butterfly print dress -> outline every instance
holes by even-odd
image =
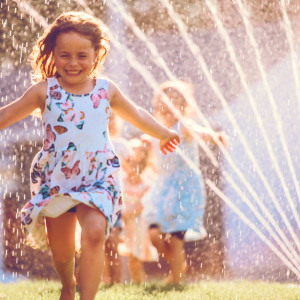
[[[111,228],[117,219],[120,212],[122,200],[119,179],[120,167],[119,160],[114,151],[107,131],[108,119],[112,113],[108,99],[108,81],[103,79],[97,79],[95,87],[90,94],[82,95],[73,95],[63,90],[56,78],[49,78],[45,109],[42,116],[44,137],[42,150],[35,156],[30,170],[32,199],[22,208],[21,215],[25,236],[25,244],[37,249],[44,250],[48,248],[44,222],[44,217],[57,217],[78,204],[82,203],[100,211],[107,217],[106,235],[108,236]]]

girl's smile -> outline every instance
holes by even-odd
[[[80,74],[82,72],[80,71],[76,71],[66,70],[66,73],[71,76],[76,76]]]

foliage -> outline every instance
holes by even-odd
[[[0,17],[2,21],[2,28],[0,48],[0,63],[4,63],[8,56],[12,64],[19,68],[23,65],[19,62],[26,62],[34,44],[37,38],[42,34],[44,29],[40,26],[39,22],[21,9],[22,3],[12,0],[1,1]],[[159,0],[128,0],[120,2],[125,4],[127,12],[131,14],[139,27],[149,35],[154,33],[158,34],[162,32],[177,32],[177,27],[169,17],[166,9]],[[210,12],[204,0],[174,0],[169,2],[171,2],[175,10],[181,17],[191,31],[203,28],[213,28],[215,25]],[[253,24],[272,22],[282,20],[282,14],[280,1],[268,0],[252,0],[250,1],[242,1],[247,9],[250,13],[250,18]],[[50,25],[61,13],[74,10],[85,10],[75,1],[45,0],[29,0],[28,2]],[[219,14],[225,26],[230,27],[236,26],[242,23],[237,7],[236,0],[224,0],[220,1],[211,1],[217,3]],[[105,5],[105,1],[85,0],[90,9],[94,12],[97,17],[101,19],[111,27],[112,10]],[[300,10],[299,0],[290,0],[287,6],[287,11],[290,18],[299,16]],[[127,33],[130,38],[130,30]]]

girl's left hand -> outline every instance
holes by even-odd
[[[169,130],[168,135],[164,138],[160,140],[160,142],[159,146],[162,153],[166,155],[168,151],[172,153],[176,148],[177,144],[181,143],[180,142],[180,138],[177,132],[172,130]]]
[[[228,149],[229,139],[229,137],[224,133],[226,132],[219,132],[217,133],[219,141],[221,142],[226,149]]]

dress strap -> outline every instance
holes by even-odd
[[[50,97],[50,88],[53,88],[56,84],[59,85],[57,79],[54,77],[50,78],[47,78],[48,85],[47,88],[47,96]]]
[[[96,82],[97,90],[103,88],[107,93],[108,91],[108,80],[104,78],[97,78]]]
[[[53,85],[58,84],[58,82],[56,78],[54,77],[50,78],[47,78],[48,86],[48,87]]]

